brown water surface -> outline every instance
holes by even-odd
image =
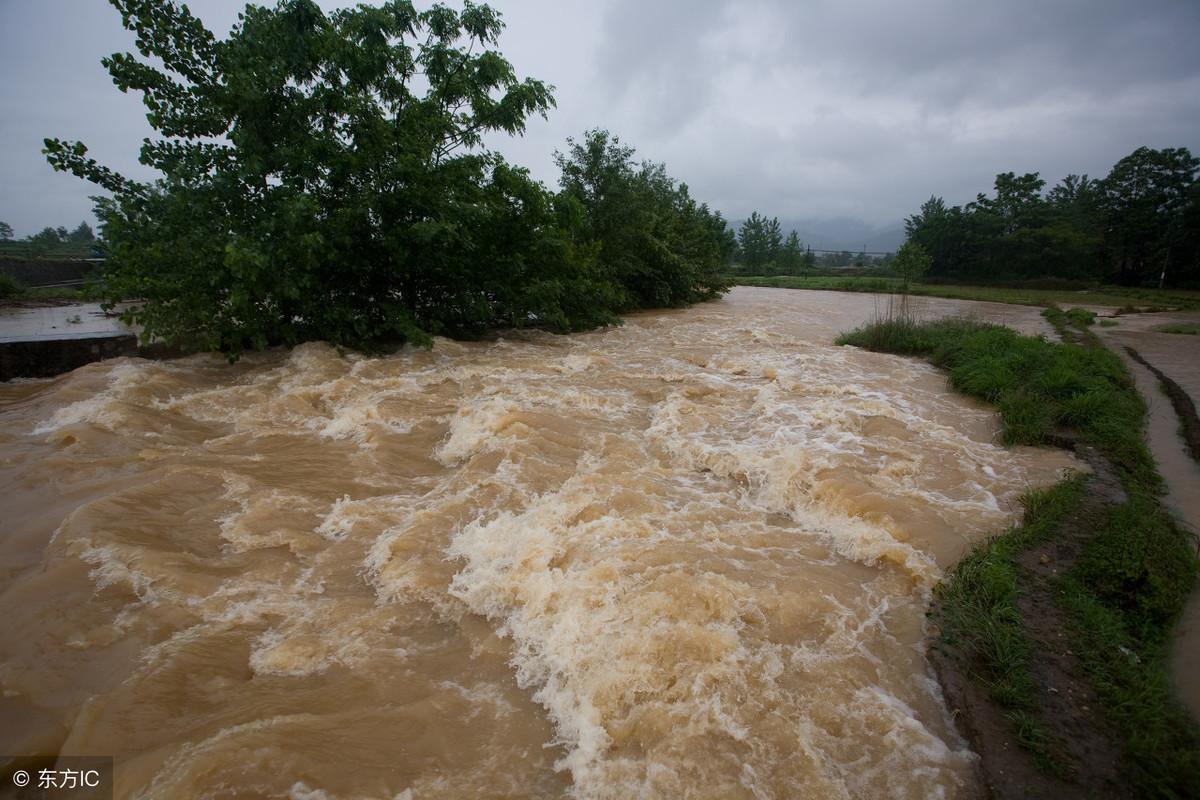
[[[204,356],[163,363],[124,358],[89,366],[54,380],[0,385],[0,565],[0,753],[115,754],[119,797],[269,796],[302,798],[403,797],[953,797],[968,791],[973,756],[954,732],[923,655],[924,610],[933,582],[976,540],[1015,519],[1021,492],[1053,481],[1073,460],[1058,451],[998,447],[995,413],[948,390],[942,375],[922,362],[831,346],[835,334],[870,318],[876,300],[864,295],[744,288],[692,310],[635,315],[619,328],[562,338],[537,332],[369,359],[318,344],[251,356],[234,366]],[[974,313],[1032,331],[1043,330],[1035,309],[930,300],[925,314]]]

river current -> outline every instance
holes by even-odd
[[[1077,465],[1061,451],[1001,447],[994,412],[947,389],[944,376],[924,362],[832,346],[835,335],[870,318],[877,300],[865,295],[740,288],[719,301],[684,310],[633,315],[620,327],[566,337],[523,331],[490,342],[452,342],[373,359],[320,344],[251,355],[234,365],[205,355],[167,362],[121,359],[94,364],[52,380],[0,384],[0,753],[115,755],[118,797],[460,798],[464,797],[929,798],[969,793],[974,755],[956,734],[924,656],[925,608],[936,580],[975,542],[1017,519],[1020,494]],[[928,300],[924,314],[970,313],[1037,333],[1036,309]]]

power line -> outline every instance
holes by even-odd
[[[856,251],[845,249],[833,249],[811,248],[806,248],[806,251],[816,253],[827,254],[831,253],[836,254],[848,253],[852,255],[860,255],[879,256],[894,255],[896,251],[868,251],[862,250]]]

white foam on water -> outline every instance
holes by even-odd
[[[452,543],[448,554],[465,562],[450,589],[474,611],[496,621],[502,633],[514,639],[518,683],[531,689],[556,723],[561,743],[569,750],[559,765],[571,772],[578,795],[585,797],[616,797],[636,786],[643,796],[670,796],[695,784],[696,775],[712,768],[685,755],[690,741],[701,752],[723,741],[730,746],[760,747],[762,713],[770,709],[804,726],[804,698],[780,683],[796,648],[765,640],[749,621],[764,611],[754,590],[740,581],[683,560],[645,568],[629,550],[651,536],[687,541],[691,533],[656,528],[664,523],[606,515],[578,522],[588,507],[605,502],[594,494],[598,482],[588,463],[558,491],[534,499],[525,510],[466,525]],[[885,719],[920,747],[920,757],[935,762],[940,779],[966,756],[929,742],[924,727],[911,725],[905,707],[869,694],[854,698],[863,726]],[[838,795],[852,780],[830,769],[830,754],[816,747],[795,778]],[[670,733],[668,752],[637,759],[621,754],[633,740],[648,748],[660,737],[643,738],[639,732],[646,724]],[[858,655],[864,622],[837,647]],[[819,667],[828,670],[836,638],[823,638]],[[756,766],[777,770],[774,751]],[[830,735],[813,731],[813,743]],[[780,776],[773,774],[768,785],[780,785]]]
[[[348,494],[335,501],[329,512],[316,529],[317,533],[331,541],[339,541],[343,539],[349,534],[357,520],[356,510],[363,503],[351,500]]]
[[[76,401],[55,410],[49,418],[38,423],[31,432],[37,435],[50,433],[69,426],[89,423],[114,432],[126,418],[120,404],[129,394],[139,387],[148,376],[151,365],[145,362],[117,358],[109,369],[106,388],[88,397]]]
[[[504,440],[500,434],[516,420],[515,413],[519,408],[514,401],[498,396],[488,398],[474,404],[461,406],[451,422],[448,437],[437,449],[436,456],[444,464],[451,466],[482,450],[494,450],[503,446]]]

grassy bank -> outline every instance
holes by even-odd
[[[83,286],[49,287],[28,287],[13,279],[6,274],[0,273],[0,302],[9,301],[72,301],[87,302],[93,298],[93,293]]]
[[[1186,335],[1200,335],[1200,323],[1180,323],[1164,325],[1156,329],[1161,332]]]
[[[1163,309],[1167,308],[1200,309],[1200,291],[1164,290],[1108,286],[1081,290],[1010,288],[1003,287],[937,284],[917,284],[909,288],[912,295],[983,301],[1023,305],[1045,306],[1053,304],[1079,304],[1103,306]],[[882,293],[899,291],[900,279],[881,277],[845,277],[749,276],[729,275],[730,284],[764,287]]]
[[[1120,359],[1095,341],[1084,315],[1069,316],[1055,309],[1047,314],[1053,324],[1072,334],[1075,343],[1060,344],[1018,334],[1004,327],[959,320],[918,323],[905,319],[883,320],[842,336],[838,342],[885,352],[922,356],[946,370],[955,389],[996,404],[1003,421],[1005,442],[1027,444],[1074,443],[1082,453],[1094,453],[1097,476],[1073,476],[1054,487],[1027,495],[1022,523],[984,543],[952,570],[938,592],[937,611],[940,639],[967,677],[981,687],[1009,720],[1011,736],[1032,754],[1043,770],[1071,783],[1081,780],[1089,766],[1077,757],[1077,733],[1045,709],[1048,698],[1065,690],[1044,685],[1045,663],[1061,663],[1101,701],[1104,727],[1114,730],[1122,782],[1145,797],[1200,797],[1200,732],[1172,696],[1166,664],[1172,628],[1195,580],[1197,568],[1192,542],[1160,505],[1161,480],[1141,435],[1146,409]],[[1043,568],[1033,553],[1048,542],[1056,548],[1053,568]],[[1060,636],[1065,625],[1071,648],[1064,653]]]

